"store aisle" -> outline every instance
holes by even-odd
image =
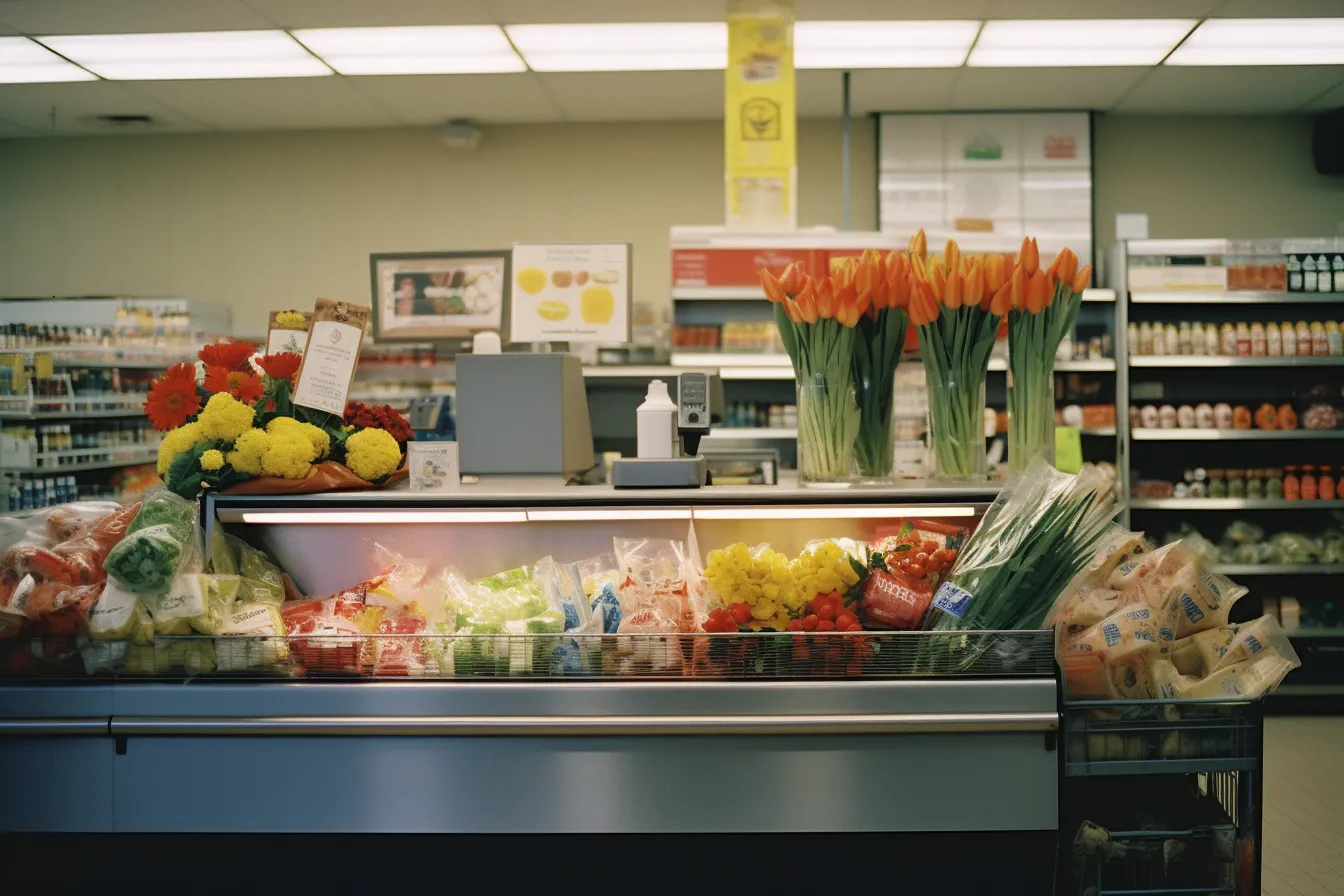
[[[1333,896],[1344,893],[1344,764],[1341,760],[1341,746],[1344,742],[1344,717],[1272,717],[1266,720],[1265,751],[1265,797],[1263,893],[1267,896]]]

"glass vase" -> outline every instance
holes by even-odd
[[[1047,462],[1053,465],[1055,458],[1055,402],[1052,363],[1042,369],[1038,363],[1033,371],[1016,370],[1010,359],[1010,368],[1013,374],[1008,391],[1008,459],[1011,472],[1015,474],[1024,471],[1038,454],[1043,454]]]
[[[856,396],[860,412],[858,435],[854,450],[859,478],[866,480],[887,482],[893,479],[894,447],[894,429],[893,384],[876,382],[871,377],[862,377],[855,380]],[[894,372],[890,372],[890,379],[894,380]]]
[[[987,479],[987,465],[985,445],[985,387],[983,375],[978,381],[969,382],[950,376],[942,377],[930,366],[927,381],[930,410],[930,446],[934,461],[934,475],[939,479],[982,480]]]
[[[798,390],[798,480],[801,485],[840,487],[852,483],[855,456],[854,447],[859,432],[860,416],[851,377],[845,376],[829,377],[823,373],[803,373]]]

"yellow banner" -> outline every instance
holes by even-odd
[[[727,225],[734,228],[764,230],[791,229],[797,227],[796,197],[796,95],[793,56],[794,0],[730,0],[728,12],[728,55],[725,90],[725,166]]]

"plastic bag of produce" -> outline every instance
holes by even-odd
[[[385,611],[383,607],[366,607],[364,599],[368,592],[382,585],[387,576],[380,574],[330,597],[285,603],[280,608],[293,655],[307,670],[332,674],[367,674],[374,668],[377,659],[378,643],[366,636],[376,633]]]
[[[619,588],[620,578],[616,568],[616,560],[612,554],[609,553],[579,561],[578,565],[585,593],[591,598],[595,598],[602,590],[605,585],[609,584],[614,588]]]
[[[863,598],[860,606],[864,625],[871,628],[913,630],[918,628],[933,598],[933,587],[923,578],[913,579],[896,570],[872,569],[863,584]]]
[[[214,644],[219,672],[260,671],[286,667],[289,661],[289,651],[285,633],[285,623],[278,608],[268,603],[238,604],[228,618],[221,623]]]
[[[158,492],[146,500],[122,539],[107,555],[105,565],[108,575],[132,592],[147,597],[160,597],[167,594],[178,574],[195,566],[199,570],[198,530],[195,520],[195,504],[168,492]]]
[[[217,525],[212,536],[211,553],[211,567],[216,574],[236,575],[240,577],[239,600],[246,603],[267,603],[278,607],[285,599],[286,595],[282,573],[276,565],[261,551],[240,539],[223,533]]]
[[[153,642],[154,633],[152,620],[139,597],[121,587],[116,582],[109,581],[105,585],[100,595],[89,611],[88,632],[90,638],[95,641],[133,640],[141,644],[149,644]]]
[[[103,590],[103,584],[73,585],[63,582],[49,581],[35,584],[24,600],[23,605],[24,615],[33,622],[36,631],[49,636],[70,635],[85,632],[89,612]]]
[[[124,538],[137,515],[138,504],[116,510],[95,521],[72,537],[51,548],[52,554],[64,561],[70,572],[70,581],[76,584],[90,584],[104,581],[106,577],[104,566],[105,560],[112,548]]]
[[[1114,476],[1088,464],[1076,476],[1059,472],[1038,456],[1021,476],[1009,482],[960,552],[949,576],[939,587],[923,625],[927,630],[1040,628],[1056,599],[1096,556],[1111,526],[1115,510]]]
[[[1270,539],[1264,562],[1279,564],[1312,564],[1316,562],[1320,551],[1316,542],[1302,533],[1288,532],[1280,532]]]
[[[622,630],[678,632],[696,630],[695,614],[690,604],[687,581],[686,549],[683,543],[667,539],[625,539],[615,538],[613,546],[621,579],[619,589],[623,610]]]
[[[1265,533],[1262,527],[1245,520],[1236,520],[1230,524],[1224,533],[1223,539],[1238,544],[1255,544],[1264,540]]]

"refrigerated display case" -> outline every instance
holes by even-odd
[[[0,817],[3,830],[234,833],[282,832],[591,833],[701,834],[811,832],[919,834],[962,844],[977,836],[1010,838],[1027,874],[1051,874],[1058,815],[1058,686],[1051,633],[868,632],[803,634],[683,632],[585,636],[582,655],[625,655],[615,662],[548,663],[571,636],[507,633],[493,636],[417,635],[421,645],[458,646],[457,663],[427,664],[412,677],[352,659],[302,662],[304,644],[289,638],[296,661],[266,670],[191,674],[167,661],[155,669],[115,666],[95,677],[0,683],[0,751],[10,769],[55,764],[69,774],[14,777]],[[287,496],[206,496],[204,522],[267,549],[308,595],[335,593],[379,571],[381,548],[450,565],[465,576],[484,576],[547,556],[570,561],[609,551],[613,537],[687,540],[692,530],[701,551],[741,541],[795,553],[817,538],[874,539],[912,517],[971,523],[988,507],[994,489],[959,486],[821,491],[786,486],[626,491],[509,479],[436,495],[403,491]],[[248,639],[215,638],[214,650],[241,649]],[[358,638],[361,645],[404,637],[389,633]]]

